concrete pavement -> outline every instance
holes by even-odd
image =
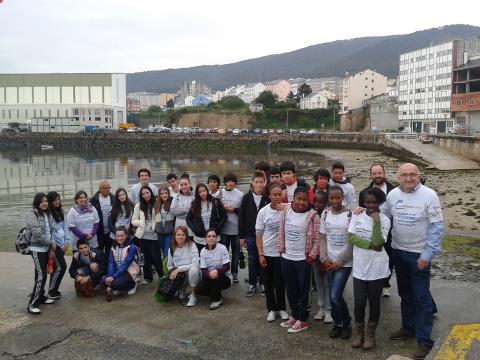
[[[408,356],[415,347],[415,340],[393,342],[388,339],[390,332],[400,327],[400,308],[394,279],[392,279],[392,297],[382,299],[382,312],[378,334],[377,349],[369,352],[352,350],[349,341],[335,340],[327,338],[331,326],[312,320],[317,308],[314,304],[310,320],[311,328],[303,333],[289,334],[279,326],[280,322],[266,323],[265,299],[256,294],[253,298],[245,298],[246,283],[237,284],[224,292],[225,305],[217,311],[207,310],[208,299],[202,298],[195,308],[185,308],[177,300],[159,305],[153,298],[155,285],[140,286],[136,294],[130,297],[120,297],[108,304],[101,295],[93,299],[76,298],[71,278],[66,276],[61,287],[63,298],[52,305],[43,305],[41,316],[26,315],[27,296],[33,284],[33,265],[30,257],[11,253],[0,253],[0,357],[6,359],[17,358],[58,359],[68,357],[72,359],[130,359],[134,358],[151,359],[251,359],[255,358],[272,359],[283,359],[287,358],[304,359],[326,358],[333,359],[385,359],[394,354]],[[434,319],[434,340],[441,340],[445,338],[454,324],[480,322],[480,290],[477,283],[432,280],[432,291],[440,311]],[[352,285],[350,281],[346,290],[346,297],[351,311],[353,310]],[[239,278],[246,276],[244,271]],[[435,350],[441,346],[440,341]]]

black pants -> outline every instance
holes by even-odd
[[[383,288],[385,283],[385,279],[366,281],[355,278],[353,278],[354,296],[354,312],[355,322],[362,323],[365,321],[365,312],[367,301],[368,299],[369,307],[369,321],[378,322],[380,315],[380,301]]]
[[[53,259],[54,266],[54,270],[50,277],[49,295],[54,295],[57,293],[67,268],[63,250],[60,246],[56,246],[56,248]]]
[[[46,300],[44,287],[46,283],[47,277],[47,270],[48,256],[49,252],[38,252],[32,251],[31,255],[33,259],[35,270],[34,287],[30,299],[29,303],[29,307],[37,307],[41,304]]]
[[[205,278],[207,279],[202,279],[194,291],[199,295],[206,296],[210,296],[211,301],[220,301],[222,297],[221,295],[221,291],[230,287],[231,283],[230,278],[223,273],[215,279]]]
[[[282,273],[281,264],[281,257],[273,257],[265,256],[267,266],[264,270],[264,283],[266,298],[267,312],[274,311],[286,310],[285,295],[285,288],[284,281]]]
[[[308,307],[311,276],[311,265],[308,264],[306,260],[296,261],[286,259],[282,257],[281,260],[281,265],[283,277],[285,281],[285,288],[291,311],[291,314],[294,319],[304,322],[308,321],[309,313]]]
[[[201,250],[206,246],[195,242],[194,242],[197,248],[199,254],[200,256]]]
[[[384,243],[384,247],[387,254],[389,258],[389,264],[390,274],[386,279],[385,277],[384,286],[382,287],[390,288],[390,279],[392,275],[394,266],[391,243],[392,241],[391,236],[389,236],[389,239]]]
[[[98,233],[97,235],[98,245],[98,249],[104,253],[105,254],[104,258],[105,262],[105,268],[107,268],[108,264],[108,260],[110,253],[110,252],[112,245],[112,241],[113,241],[110,237],[110,233],[105,234],[101,233],[103,234]]]
[[[163,276],[163,265],[161,257],[161,253],[160,244],[157,239],[151,240],[141,239],[140,242],[142,251],[144,255],[144,264],[143,268],[144,274],[144,279],[149,280],[153,280],[152,263],[159,277]]]

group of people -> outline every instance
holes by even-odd
[[[28,306],[29,313],[40,314],[40,304],[50,304],[61,298],[59,287],[66,270],[65,252],[71,245],[73,256],[69,271],[79,295],[94,296],[97,284],[103,288],[108,300],[120,293],[134,294],[141,277],[145,286],[153,281],[154,273],[179,282],[178,297],[186,300],[186,307],[196,306],[198,296],[209,296],[212,311],[223,304],[222,291],[239,282],[238,268],[244,246],[248,254],[248,298],[258,293],[266,298],[267,321],[274,322],[278,316],[289,334],[309,329],[310,291],[316,289],[318,310],[313,319],[334,324],[329,334],[331,338],[352,339],[352,348],[372,349],[375,345],[375,332],[379,321],[382,296],[390,296],[389,281],[394,266],[401,302],[402,328],[391,336],[392,340],[416,337],[418,345],[412,357],[423,360],[432,347],[432,317],[437,309],[429,290],[431,258],[439,252],[443,233],[442,209],[436,192],[422,184],[419,170],[414,164],[406,163],[398,168],[398,188],[387,181],[384,166],[374,163],[369,170],[371,184],[360,192],[358,205],[354,189],[341,162],[334,162],[330,170],[320,169],[315,172],[312,186],[296,175],[295,164],[289,160],[272,167],[267,161],[256,163],[249,190],[245,194],[237,188],[237,177],[232,173],[225,174],[222,188],[219,176],[213,175],[193,188],[188,174],[167,176],[167,184],[157,187],[150,182],[150,169],[138,170],[139,183],[129,190],[118,188],[113,195],[108,181],[99,182],[99,191],[90,198],[83,190],[75,194],[75,205],[64,215],[59,194],[55,192],[35,194],[32,208],[26,216],[26,228],[31,235],[30,250],[35,266],[35,284]],[[353,277],[354,324],[343,293],[351,273]],[[47,279],[47,263],[53,262],[48,292],[44,290]],[[369,317],[365,316],[367,301],[369,305]]]

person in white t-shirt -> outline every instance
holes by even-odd
[[[155,185],[150,182],[151,173],[149,169],[143,168],[137,171],[137,175],[140,182],[136,184],[130,189],[129,198],[135,205],[139,203],[141,196],[140,192],[142,187],[149,186],[154,196],[158,196],[158,189]]]
[[[322,213],[320,231],[320,243],[319,247],[320,259],[326,268],[330,291],[331,311],[334,322],[334,326],[328,335],[332,338],[350,339],[352,329],[350,325],[351,319],[347,305],[343,296],[344,289],[351,272],[352,266],[352,246],[348,243],[347,234],[351,216],[351,211],[343,206],[343,191],[341,187],[337,185],[332,185],[328,192],[328,199],[329,207]]]
[[[342,188],[344,196],[343,197],[343,205],[347,208],[354,210],[356,207],[357,203],[354,186],[351,183],[349,178],[345,176],[345,168],[343,162],[337,161],[332,164],[331,177],[329,183],[330,186],[336,185]]]
[[[367,211],[352,215],[349,228],[348,239],[353,246],[353,261],[354,313],[355,319],[354,334],[352,342],[352,348],[361,348],[369,350],[375,346],[375,333],[380,315],[380,301],[385,280],[390,274],[389,259],[383,245],[387,240],[390,228],[390,219],[380,212],[380,205],[386,201],[385,193],[379,188],[372,188],[366,190],[364,194],[364,204]],[[366,334],[364,324],[367,299],[369,306],[369,319]]]
[[[266,298],[267,312],[267,321],[271,322],[275,321],[277,312],[283,320],[289,320],[289,316],[286,311],[285,292],[284,280],[282,275],[280,255],[278,251],[278,240],[277,240],[280,224],[280,218],[285,205],[282,204],[282,189],[281,185],[272,183],[269,188],[269,194],[270,204],[261,209],[257,215],[256,224],[256,243],[258,251],[260,265],[264,270],[264,282]]]
[[[280,166],[281,174],[283,183],[285,184],[285,188],[283,196],[283,203],[291,203],[293,200],[294,192],[297,187],[297,179],[295,173],[295,164],[291,161],[284,161]]]
[[[168,188],[170,193],[170,196],[173,198],[177,196],[179,194],[180,188],[178,180],[177,175],[173,173],[169,173],[171,174],[168,174],[166,179],[169,186]]]
[[[311,264],[307,260],[307,236],[309,211],[308,192],[306,188],[302,187],[297,187],[294,193],[293,202],[286,205],[281,217],[278,240],[279,252],[281,255],[281,264],[282,272],[285,282],[285,286],[291,312],[291,316],[289,320],[281,323],[281,326],[288,328],[288,333],[296,333],[308,329],[309,326],[307,322],[309,314],[308,305],[311,277]]]
[[[207,184],[209,191],[210,194],[216,198],[218,198],[221,191],[220,188],[220,179],[218,175],[212,174],[214,175],[210,175],[207,180]]]
[[[220,243],[217,243],[217,233],[215,229],[209,229],[207,232],[207,245],[201,250],[200,257],[200,265],[202,276],[202,280],[198,285],[196,291],[197,295],[210,296],[211,301],[209,309],[214,310],[219,308],[223,303],[222,290],[229,288],[232,285],[233,279],[230,269],[230,260],[228,251],[225,246]]]

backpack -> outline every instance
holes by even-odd
[[[164,297],[167,300],[173,298],[175,294],[178,290],[184,281],[186,277],[186,272],[179,272],[175,279],[170,279],[170,275],[175,269],[171,269],[167,274],[163,282],[157,290],[157,293]]]
[[[30,240],[31,236],[30,234],[25,227],[24,227],[20,229],[18,233],[15,241],[15,245],[16,251],[22,255],[29,255],[30,253]]]

